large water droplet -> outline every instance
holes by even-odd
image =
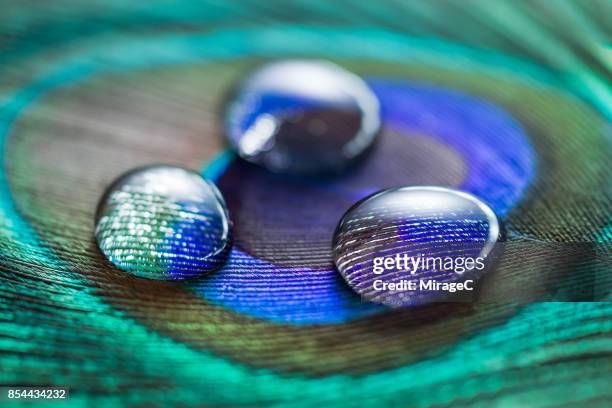
[[[348,210],[341,220],[334,235],[333,244],[334,261],[339,272],[352,288],[366,300],[391,306],[421,305],[437,301],[460,300],[472,300],[479,279],[485,274],[492,259],[491,254],[500,235],[500,225],[493,211],[484,203],[470,194],[446,188],[436,187],[406,187],[383,190],[361,201]]]
[[[121,269],[140,277],[165,280],[189,278],[217,268],[225,261],[230,244],[230,229],[226,205],[215,185],[194,172],[175,166],[159,165],[134,170],[118,178],[107,190],[99,203],[96,215],[95,236],[100,249],[107,259]]]
[[[379,106],[378,100],[365,82],[355,75],[327,61],[290,60],[268,64],[257,70],[240,85],[226,107],[225,116],[225,131],[230,144],[244,160],[258,164],[272,171],[290,174],[303,174],[336,173],[342,171],[365,153],[372,145],[380,129]]]

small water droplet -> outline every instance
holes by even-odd
[[[460,299],[459,294],[464,295],[461,299],[473,299],[475,286],[488,269],[494,247],[500,236],[500,225],[493,211],[484,203],[470,194],[442,187],[404,187],[385,190],[372,195],[357,203],[345,213],[335,231],[332,250],[335,264],[339,272],[351,287],[366,300],[394,307],[425,304],[433,302]]]
[[[225,202],[214,184],[206,180],[196,173],[180,167],[165,165],[156,165],[131,171],[119,177],[107,190],[100,200],[95,219],[95,238],[101,251],[107,259],[121,269],[139,277],[163,280],[169,280],[189,278],[218,268],[225,261],[230,245],[230,226]]]
[[[372,145],[380,129],[379,104],[377,98],[363,80],[340,67],[325,61],[289,60],[267,64],[257,70],[242,82],[226,107],[225,114],[225,131],[230,144],[242,158],[276,172],[291,174],[304,174],[337,173],[342,171],[366,152]]]

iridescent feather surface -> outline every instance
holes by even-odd
[[[612,396],[612,318],[610,257],[612,199],[611,74],[612,6],[608,0],[579,1],[284,2],[282,7],[268,2],[65,1],[47,2],[0,2],[0,139],[3,153],[0,181],[0,383],[70,386],[72,406],[410,406],[607,406]],[[407,185],[432,185],[464,190],[488,204],[500,219],[510,243],[497,266],[495,291],[510,293],[521,285],[549,287],[547,301],[523,303],[503,302],[393,310],[362,302],[332,267],[331,238],[336,225],[349,206],[378,190]],[[343,175],[319,180],[285,179],[237,159],[225,146],[221,110],[229,91],[257,65],[268,60],[311,57],[328,60],[364,78],[380,102],[382,128],[375,147],[360,164]],[[110,265],[99,252],[93,235],[96,204],[111,181],[128,170],[153,163],[175,163],[194,170],[215,181],[232,215],[234,246],[223,269],[185,283],[138,279]],[[583,302],[552,302],[567,295]]]

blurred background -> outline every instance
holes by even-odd
[[[378,2],[266,1],[0,1],[0,143],[3,152],[0,185],[0,384],[66,386],[72,390],[68,404],[88,406],[393,406],[610,406],[612,373],[611,307],[609,289],[612,198],[611,158],[612,76],[612,4],[608,1],[384,1]],[[499,293],[525,285],[555,285],[545,302],[525,304],[501,303],[388,311],[362,303],[338,277],[331,262],[330,239],[338,219],[357,200],[384,187],[419,184],[448,186],[469,191],[491,205],[504,224],[508,240],[522,244],[507,251],[498,270]],[[329,60],[363,77],[380,99],[383,129],[377,147],[361,167],[339,178],[313,181],[286,180],[242,162],[226,149],[221,117],[228,94],[253,68],[267,61],[297,57]],[[226,198],[235,227],[235,246],[226,267],[202,279],[186,283],[148,281],[126,275],[105,262],[92,240],[95,206],[109,183],[128,169],[152,163],[176,163],[213,178]],[[594,302],[551,302],[579,287],[582,291],[570,300],[598,300]],[[530,242],[556,248],[553,255],[543,256],[543,248]],[[573,256],[586,245],[588,261]]]

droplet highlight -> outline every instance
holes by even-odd
[[[262,166],[273,172],[289,174],[310,175],[341,172],[365,154],[373,144],[380,129],[379,101],[365,82],[357,76],[330,62],[314,60],[288,60],[268,64],[258,69],[240,84],[226,106],[224,116],[225,133],[229,143],[243,159]]]
[[[139,277],[161,280],[187,279],[214,270],[225,262],[231,243],[230,224],[225,202],[215,185],[194,172],[180,167],[165,165],[159,165],[137,169],[120,176],[107,190],[99,202],[95,220],[95,237],[99,248],[104,256],[120,269]]]
[[[337,227],[333,239],[333,255],[336,268],[352,289],[368,301],[395,307],[427,304],[438,301],[472,301],[477,291],[478,283],[490,268],[495,247],[501,234],[499,221],[493,211],[482,201],[467,193],[447,188],[426,186],[388,189],[374,194],[357,203],[345,213]]]

